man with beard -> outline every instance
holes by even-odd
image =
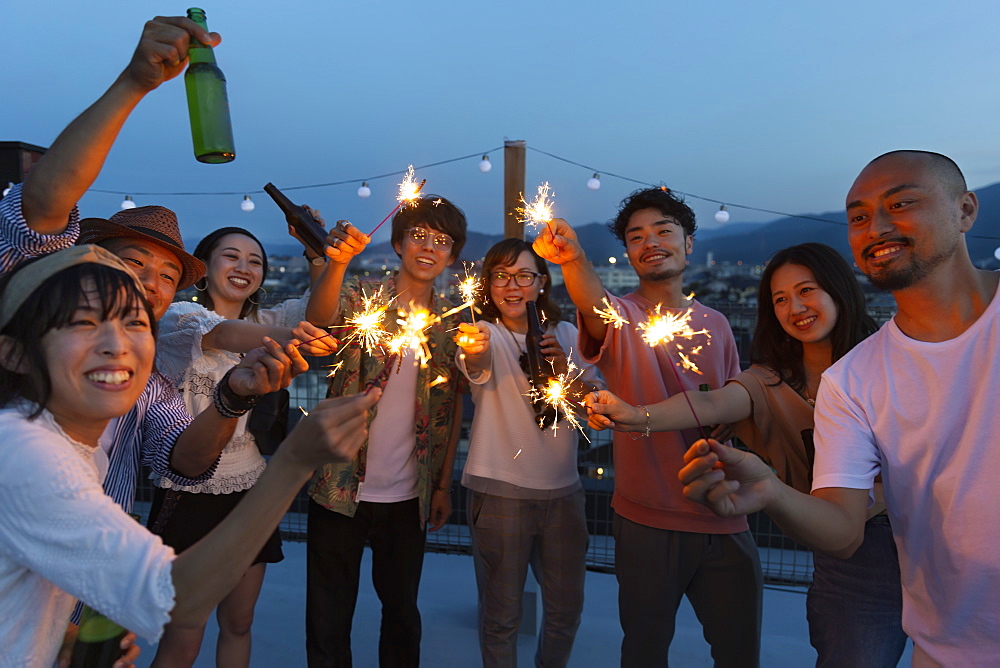
[[[862,541],[865,513],[875,475],[882,473],[885,500],[898,549],[903,590],[903,628],[915,643],[913,666],[994,665],[1000,653],[1000,607],[996,603],[996,583],[1000,578],[1000,525],[991,520],[1000,498],[991,461],[996,458],[1000,416],[995,404],[1000,392],[1000,302],[997,298],[998,273],[974,267],[964,239],[977,217],[978,202],[955,163],[943,155],[919,151],[895,151],[876,158],[857,177],[847,197],[849,239],[856,264],[878,286],[892,291],[899,310],[894,318],[826,371],[817,398],[813,492],[805,496],[780,483],[759,460],[711,441],[694,444],[687,456],[689,463],[680,473],[687,497],[705,503],[723,517],[764,510],[791,536],[815,548],[847,558]]]
[[[743,515],[722,519],[684,498],[676,473],[688,444],[700,437],[697,431],[650,433],[648,427],[640,434],[614,432],[615,492],[613,496],[616,574],[619,584],[619,615],[624,635],[621,658],[622,666],[665,666],[681,597],[686,594],[702,623],[716,666],[757,666],[759,658],[762,580],[757,550]],[[637,191],[624,200],[609,229],[624,244],[629,260],[639,279],[639,289],[621,298],[606,292],[571,228],[563,219],[553,220],[533,244],[540,256],[561,266],[567,290],[578,310],[579,352],[602,371],[610,390],[640,408],[707,382],[714,390],[740,372],[734,337],[725,316],[683,295],[682,284],[687,255],[691,254],[696,223],[692,210],[664,187]],[[691,328],[702,333],[687,339],[649,346],[637,326],[659,316],[679,316],[689,312]],[[606,309],[605,302],[631,324],[624,327],[610,326],[594,309]],[[676,366],[682,353],[694,360],[702,373]]]

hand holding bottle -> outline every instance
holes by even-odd
[[[130,62],[120,78],[136,85],[144,93],[155,89],[164,82],[174,78],[184,71],[188,60],[188,52],[192,38],[213,47],[221,42],[221,35],[209,32],[186,17],[156,17],[145,24],[140,40]]]

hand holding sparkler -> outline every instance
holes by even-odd
[[[295,346],[301,353],[312,356],[319,357],[331,355],[338,350],[339,342],[333,335],[307,321],[302,321],[296,327],[292,328],[292,336],[299,341]]]
[[[533,248],[537,254],[547,261],[560,265],[579,260],[585,260],[586,256],[579,242],[576,232],[563,218],[552,218],[547,224],[545,229],[538,236],[533,243]]]
[[[325,254],[331,261],[345,265],[362,252],[370,242],[370,237],[362,232],[348,221],[341,219],[331,231],[326,238]]]
[[[286,388],[294,377],[308,370],[309,366],[293,343],[282,345],[265,336],[262,347],[250,350],[228,376],[229,388],[237,395],[246,397],[264,394]]]
[[[600,390],[588,394],[584,399],[588,414],[588,423],[591,428],[599,431],[609,429],[620,431],[643,432],[646,427],[646,413],[626,402],[608,390]]]
[[[484,323],[472,324],[459,322],[458,331],[454,339],[465,355],[468,364],[477,358],[482,358],[490,349],[490,330]],[[483,364],[476,364],[477,368],[482,368]]]

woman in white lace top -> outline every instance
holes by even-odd
[[[277,328],[290,328],[300,339],[313,334],[300,331],[299,324],[304,319],[305,299],[290,299],[268,309],[259,308],[263,280],[267,273],[267,257],[261,244],[248,230],[228,226],[212,232],[199,243],[193,254],[207,264],[207,275],[194,285],[199,291],[198,302],[174,302],[161,320],[156,357],[158,368],[174,382],[193,416],[213,406],[213,389],[240,357],[221,323],[245,320]],[[240,417],[235,433],[222,452],[215,474],[209,480],[193,486],[180,486],[163,477],[153,479],[157,488],[150,516],[150,528],[179,552],[191,546],[227,515],[263,472],[266,465],[247,426],[250,413]],[[276,529],[239,584],[218,606],[219,639],[217,646],[217,662],[221,665],[247,665],[250,653],[250,627],[267,564],[283,560],[279,535]],[[155,665],[191,665],[199,654],[204,628],[180,630],[168,626],[159,647]]]

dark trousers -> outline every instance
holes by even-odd
[[[624,635],[620,665],[624,668],[651,667],[661,668],[668,665],[668,650],[674,634],[676,612],[683,595],[687,596],[703,628],[704,637],[710,646],[715,666],[726,668],[738,666],[755,667],[759,665],[762,604],[762,577],[757,549],[749,531],[736,534],[703,534],[659,529],[638,524],[616,515],[614,519],[616,573],[619,585],[619,616]]]
[[[372,549],[372,580],[382,606],[379,648],[379,662],[382,667],[418,666],[422,621],[416,604],[424,554],[425,534],[420,523],[418,498],[396,503],[361,502],[353,518],[328,510],[311,500],[309,504],[307,548],[306,644],[308,664],[311,668],[349,667],[353,664],[350,646],[352,623],[357,600],[363,549],[367,539]]]
[[[897,550],[888,518],[884,513],[867,520],[863,543],[849,560],[840,559],[818,552],[814,553],[814,577],[807,596],[807,616],[811,643],[818,653],[817,668],[891,668],[897,665],[904,651],[907,637],[901,626],[902,598]]]

